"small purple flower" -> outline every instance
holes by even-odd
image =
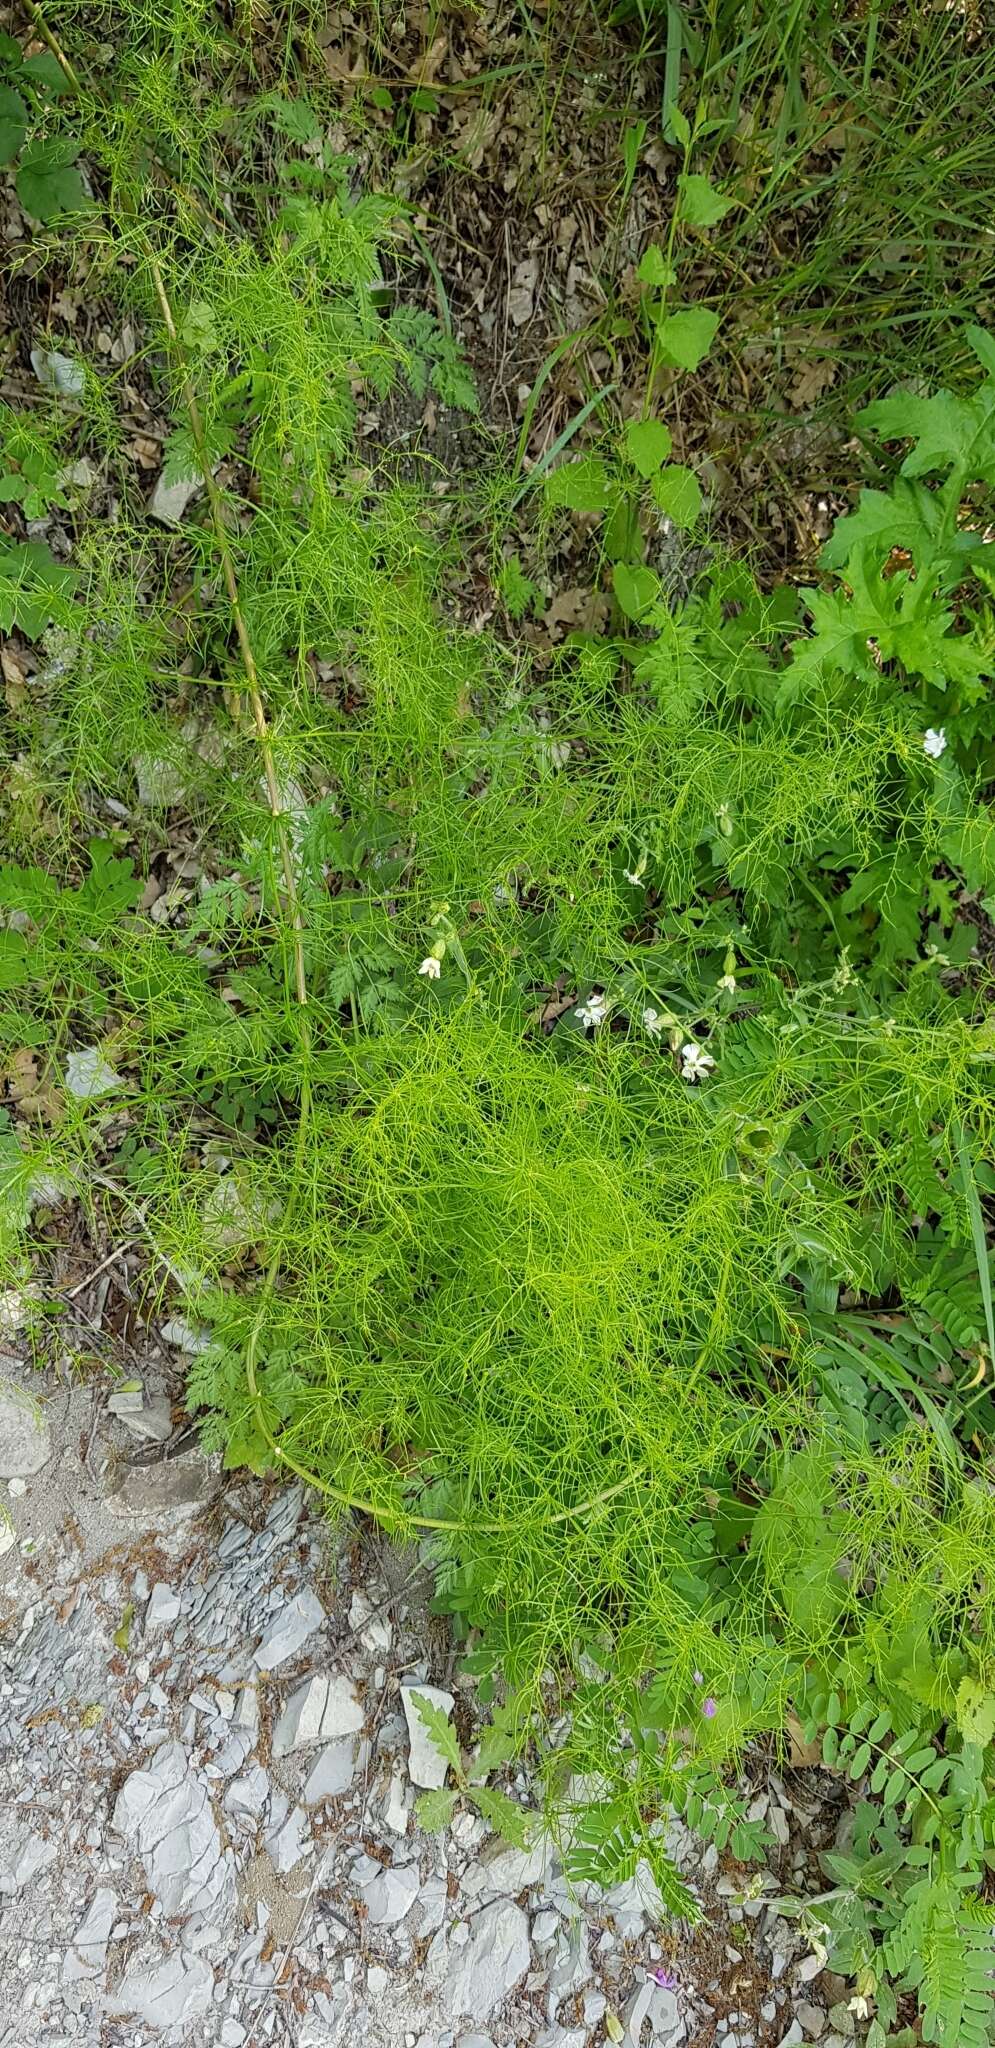
[[[717,1712],[717,1702],[713,1697],[709,1696],[703,1701],[701,1710],[704,1717],[708,1719],[714,1718]]]
[[[652,1979],[658,1987],[672,1991],[676,1989],[678,1981],[676,1975],[662,1966],[658,1966],[651,1971]]]
[[[704,1682],[704,1676],[700,1671],[696,1670],[693,1674],[693,1682],[700,1687]]]

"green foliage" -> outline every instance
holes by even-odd
[[[735,1774],[752,1736],[780,1737],[789,1711],[858,1793],[853,1840],[827,1857],[831,1949],[892,2025],[899,1987],[918,1994],[927,2041],[978,2043],[991,1948],[975,1902],[993,1843],[992,1200],[995,1178],[988,924],[993,888],[990,507],[995,356],[987,334],[968,336],[982,374],[966,392],[878,401],[862,418],[876,481],[829,537],[817,587],[768,592],[715,545],[675,572],[672,526],[701,526],[701,480],[673,454],[666,402],[715,341],[718,316],[680,284],[686,230],[719,230],[727,203],[690,161],[701,140],[671,94],[668,127],[685,154],[673,235],[638,266],[649,373],[644,405],[610,444],[542,471],[545,517],[595,521],[609,624],[541,651],[445,620],[471,560],[450,500],[415,487],[391,455],[398,383],[472,409],[476,400],[452,337],[385,280],[398,254],[393,203],[357,187],[309,103],[267,92],[227,125],[193,107],[181,51],[125,64],[119,99],[79,107],[116,273],[170,432],[165,474],[202,481],[181,531],[152,535],[122,481],[114,526],[82,521],[70,567],[38,540],[7,540],[0,555],[0,624],[30,644],[32,692],[13,696],[6,786],[26,839],[0,873],[0,1007],[5,1058],[39,1057],[0,1140],[6,1235],[23,1233],[48,1189],[97,1183],[144,1227],[211,1342],[191,1370],[187,1401],[227,1464],[301,1472],[337,1511],[358,1506],[427,1547],[438,1595],[494,1719],[474,1760],[441,1715],[422,1711],[454,1784],[421,1802],[425,1825],[445,1826],[459,1797],[522,1843],[527,1825],[498,1775],[555,1714],[559,1741],[545,1753],[548,1813],[574,1877],[612,1884],[646,1865],[673,1911],[694,1910],[666,1848],[672,1811],[742,1861],[767,1846]],[[3,416],[10,517],[56,495],[63,458],[97,428],[94,370],[76,417],[45,442]],[[112,1107],[64,1089],[67,1051],[101,1047],[123,1081]],[[496,573],[511,621],[540,602],[523,533]],[[266,143],[271,182],[252,176],[242,232],[226,231],[231,165]],[[151,135],[185,196],[165,218]],[[167,810],[197,853],[173,870]],[[115,820],[77,866],[82,823]],[[881,443],[915,439],[896,476]]]

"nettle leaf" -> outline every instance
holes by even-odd
[[[447,1788],[424,1791],[416,1801],[416,1813],[420,1825],[428,1833],[438,1832],[448,1825],[456,1805],[458,1796],[456,1792]]]
[[[710,349],[719,324],[719,315],[707,308],[689,308],[667,315],[659,322],[656,332],[657,349],[663,359],[678,367],[691,371],[695,371]]]
[[[547,476],[545,488],[547,502],[551,505],[589,513],[606,511],[613,500],[613,486],[611,471],[605,462],[596,457],[583,457],[577,461],[563,465]]]
[[[708,227],[717,224],[731,208],[734,202],[725,198],[716,190],[707,177],[697,174],[681,174],[678,181],[681,198],[680,209],[682,219],[692,226]]]
[[[15,181],[18,199],[26,212],[44,224],[81,209],[86,205],[86,195],[81,176],[75,166],[80,146],[67,139],[47,139],[33,143],[26,148],[21,158]]]
[[[6,165],[16,157],[24,142],[27,132],[29,117],[25,103],[18,93],[9,87],[0,87],[0,165]]]
[[[613,567],[612,576],[614,592],[621,610],[629,619],[638,622],[658,599],[660,588],[659,580],[654,573],[645,567],[616,563]]]
[[[684,465],[670,465],[653,479],[653,494],[661,510],[679,528],[692,527],[700,517],[702,508],[702,492],[696,474]]]
[[[670,432],[663,422],[654,419],[629,421],[626,426],[624,445],[626,457],[644,479],[648,479],[655,474],[670,454],[672,443]]]

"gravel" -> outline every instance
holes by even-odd
[[[218,1485],[216,1466],[197,1451],[121,1472],[135,1419],[172,1406],[150,1366],[130,1407],[75,1389],[67,1401],[26,1407],[12,1361],[8,1408],[0,1397],[0,1452],[19,1428],[19,1457],[41,1432],[53,1478],[11,1499],[20,1525],[0,1564],[8,1625],[0,1641],[0,2048],[376,2048],[593,2048],[621,2024],[623,2048],[674,2048],[714,2038],[746,2048],[810,2039],[827,2048],[852,2048],[852,2014],[836,2004],[834,2034],[818,2001],[819,1958],[806,1956],[802,1935],[770,1912],[735,1927],[742,1882],[708,1901],[711,1932],[700,1950],[685,1929],[673,1986],[652,1974],[675,1938],[647,1864],[607,1892],[567,1881],[558,1848],[540,1833],[526,1851],[506,1844],[461,1796],[444,1831],[428,1837],[417,1824],[416,1793],[445,1783],[448,1771],[413,1704],[419,1693],[472,1729],[474,1690],[433,1684],[427,1597],[414,1563],[373,1544],[339,1546],[301,1490],[242,1481],[205,1517]],[[709,1882],[702,1847],[673,1822],[666,1843],[692,1885]],[[521,1770],[491,1779],[529,1815],[530,1781]],[[90,1471],[83,1471],[78,1447],[96,1435]],[[730,1960],[715,1976],[715,1929]],[[790,1797],[775,1783],[778,1809],[791,1815]]]

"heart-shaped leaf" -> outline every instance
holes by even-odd
[[[720,221],[730,209],[733,203],[718,193],[706,177],[696,174],[679,176],[681,218],[690,226],[709,227]]]
[[[641,476],[648,479],[653,476],[670,454],[672,444],[670,432],[661,421],[651,420],[628,421],[625,433],[625,454]]]
[[[659,596],[659,581],[655,574],[645,567],[616,562],[612,572],[615,595],[621,610],[631,620],[639,622]]]
[[[710,348],[719,323],[719,315],[705,308],[690,308],[680,310],[663,318],[657,328],[657,345],[659,353],[664,360],[687,370],[695,371]]]
[[[660,508],[675,526],[682,528],[693,526],[701,515],[702,491],[695,473],[684,465],[671,465],[661,471],[653,480],[653,494]]]
[[[64,215],[78,210],[86,204],[86,196],[80,173],[74,168],[79,146],[67,140],[50,139],[33,143],[24,151],[15,179],[18,198],[26,213],[46,224]]]

